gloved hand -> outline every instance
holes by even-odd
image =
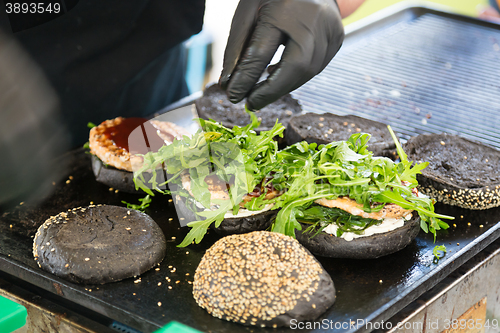
[[[233,19],[229,39],[225,50],[223,68],[219,83],[226,92],[231,102],[236,103],[247,97],[247,105],[253,111],[261,108],[302,85],[324,69],[340,48],[344,37],[344,32],[338,7],[335,0],[240,0]],[[280,61],[266,80],[256,84],[277,50],[282,43],[286,46]]]

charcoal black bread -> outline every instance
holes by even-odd
[[[332,306],[335,300],[335,289],[332,279],[315,258],[293,238],[281,234],[263,231],[225,237],[216,242],[205,254],[196,270],[193,283],[193,295],[199,306],[205,309],[213,316],[245,325],[254,325],[258,327],[273,327],[290,326],[296,320],[297,322],[314,320]]]
[[[97,181],[108,186],[113,189],[128,193],[145,195],[144,191],[140,189],[136,190],[134,181],[133,180],[134,176],[133,172],[122,170],[117,169],[111,166],[106,165],[96,156],[92,154],[91,156],[92,164],[92,169],[94,174]],[[151,173],[144,172],[143,175],[147,183],[152,176]],[[160,171],[158,174],[163,175]]]
[[[417,213],[413,211],[411,220],[405,221],[404,226],[385,233],[375,234],[370,236],[355,238],[350,241],[322,232],[313,237],[314,233],[305,233],[303,232],[308,226],[302,223],[302,231],[296,230],[296,236],[298,241],[305,247],[314,254],[325,257],[338,258],[361,259],[370,259],[377,258],[394,253],[401,250],[411,243],[416,237],[420,229],[420,219]]]
[[[409,159],[418,162],[429,162],[428,167],[422,170],[422,174],[416,175],[419,183],[419,191],[443,203],[473,210],[482,210],[500,206],[500,150],[451,134],[427,134],[410,138],[404,147]]]
[[[368,144],[368,149],[374,152],[374,156],[385,156],[394,158],[395,154],[395,145],[385,124],[356,116],[352,115],[341,116],[329,113],[318,114],[316,113],[306,113],[292,117],[288,123],[285,133],[285,141],[288,146],[301,141],[306,141],[309,143],[326,144],[335,141],[344,141],[348,139],[351,134],[361,132],[371,134],[371,138]]]
[[[234,104],[228,100],[225,91],[221,89],[219,85],[213,84],[205,89],[202,97],[195,101],[197,111],[200,118],[207,119],[213,119],[225,126],[231,128],[235,126],[247,126],[251,121],[250,117],[245,111],[245,101]],[[275,124],[277,118],[285,128],[292,115],[300,113],[302,109],[298,101],[292,98],[289,93],[276,101],[268,105],[260,110],[255,112],[256,116],[261,120],[261,125],[255,130],[258,132],[271,129]]]
[[[265,230],[270,227],[271,223],[275,218],[279,210],[268,210],[250,216],[225,218],[217,228],[214,223],[210,226],[217,234],[225,236],[226,235],[247,233],[252,231]],[[193,211],[186,206],[186,198],[178,196],[176,196],[174,201],[176,210],[179,217],[186,219],[183,221],[195,221],[201,218],[197,217]]]
[[[33,246],[33,255],[39,266],[49,272],[72,282],[88,284],[102,284],[121,280],[140,275],[162,261],[166,252],[166,240],[160,228],[151,217],[144,213],[123,207],[102,205],[92,205],[87,207],[81,207],[63,212],[46,220],[40,227],[35,236]]]
[[[92,154],[91,156],[92,164],[92,169],[97,181],[110,187],[114,189],[128,193],[133,193],[142,194],[145,193],[141,190],[136,190],[135,185],[133,181],[133,172],[122,170],[117,169],[113,167],[105,165],[98,157]]]

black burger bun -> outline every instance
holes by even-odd
[[[196,270],[193,283],[193,295],[199,306],[205,309],[213,316],[245,325],[254,325],[260,327],[273,327],[290,326],[292,319],[299,321],[313,321],[332,306],[335,300],[335,288],[330,276],[313,256],[293,238],[281,234],[263,231],[244,234],[228,236],[217,241],[205,254]]]
[[[94,174],[97,181],[110,187],[117,190],[128,193],[139,194],[144,194],[143,190],[136,190],[135,185],[133,179],[133,172],[122,170],[117,169],[111,166],[106,165],[95,155],[91,154],[92,165],[92,169]]]
[[[80,208],[61,213],[46,220],[39,228],[34,239],[33,252],[35,259],[41,268],[64,279],[77,283],[94,284],[102,284],[121,280],[140,275],[162,261],[166,252],[166,240],[160,228],[151,217],[144,213],[123,207],[102,205]]]
[[[91,154],[92,168],[94,174],[97,181],[110,187],[111,188],[127,193],[143,195],[147,193],[140,189],[136,189],[134,181],[134,173],[125,170],[121,170],[105,164],[95,155]],[[164,175],[161,170],[157,172],[157,182],[162,183],[164,182]],[[151,179],[152,175],[151,173],[143,172],[142,175],[145,179],[146,183]]]
[[[197,111],[200,118],[207,119],[212,119],[227,127],[231,128],[235,126],[245,126],[251,123],[251,118],[245,111],[245,101],[234,104],[227,99],[226,92],[217,84],[213,84],[205,89],[202,97],[195,101]],[[276,101],[268,105],[260,110],[255,112],[256,115],[261,121],[260,127],[256,128],[256,132],[269,130],[275,125],[277,118],[285,128],[291,116],[302,112],[302,108],[296,99],[292,98],[289,93]]]
[[[473,210],[482,210],[500,206],[500,150],[451,134],[427,134],[410,138],[404,147],[409,159],[418,162],[429,162],[428,166],[417,177],[419,185],[418,189],[423,193],[443,203]]]
[[[395,144],[385,124],[371,120],[352,115],[341,116],[329,113],[318,114],[316,113],[306,113],[304,114],[295,116],[289,121],[285,134],[285,143],[289,145],[306,140],[308,143],[327,144],[333,141],[344,141],[348,139],[350,135],[359,132],[372,134],[368,146],[369,150],[373,152],[374,156],[383,156],[395,158]]]
[[[213,222],[210,227],[218,234],[224,236],[234,234],[241,234],[254,231],[265,230],[270,227],[278,212],[278,210],[269,210],[252,215],[243,217],[225,218],[217,228]],[[177,214],[178,214],[179,218],[184,218],[184,222],[186,223],[202,219],[203,218],[197,216],[192,210],[187,207],[186,202],[186,198],[180,196],[176,196],[174,201]]]
[[[305,247],[314,254],[319,256],[335,258],[364,259],[372,259],[377,258],[394,253],[401,250],[411,243],[416,237],[420,229],[420,219],[417,213],[413,211],[411,220],[406,220],[404,226],[385,233],[375,234],[370,236],[355,238],[350,241],[322,232],[313,237],[314,233],[305,233],[303,232],[308,226],[302,223],[302,231],[296,230],[296,236],[298,241]]]

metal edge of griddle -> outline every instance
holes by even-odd
[[[500,238],[500,220],[496,225],[480,236],[472,241],[445,261],[438,265],[438,267],[427,275],[425,281],[418,281],[418,285],[414,288],[408,288],[397,297],[393,299],[364,319],[365,323],[370,322],[374,323],[388,320],[389,319],[423,294],[432,288],[454,271],[462,265],[495,241]],[[347,332],[369,332],[362,327],[351,330]]]
[[[42,270],[37,270],[29,269],[22,263],[4,256],[0,255],[0,271],[4,272],[29,284],[47,291],[55,295],[54,300],[59,297],[63,298],[68,302],[73,303],[87,308],[98,313],[145,332],[151,332],[156,330],[162,326],[136,314],[114,306],[94,296],[90,293],[87,293],[72,287],[70,283]],[[111,307],[114,311],[109,311]],[[125,314],[126,320],[123,319]]]

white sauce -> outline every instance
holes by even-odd
[[[404,226],[405,221],[411,219],[413,213],[409,213],[409,214],[402,218],[387,218],[382,221],[379,225],[373,225],[368,228],[364,230],[363,234],[359,235],[351,232],[344,232],[341,237],[347,241],[351,241],[356,238],[365,237],[377,234],[388,232]],[[336,236],[338,228],[336,224],[331,224],[323,229],[324,232]]]
[[[243,208],[240,208],[237,215],[233,215],[232,210],[231,210],[227,212],[226,211],[225,218],[241,218],[256,215],[269,210],[275,205],[273,204],[267,204],[262,210],[254,211]]]

